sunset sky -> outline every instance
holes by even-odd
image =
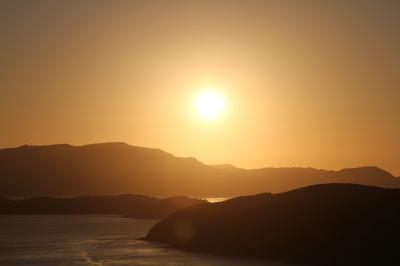
[[[120,141],[134,145],[159,148],[178,156],[192,156],[206,163],[229,163],[246,168],[296,166],[332,169],[370,165],[380,166],[400,176],[400,1],[284,1],[187,0],[97,1],[13,1],[1,0],[0,9],[0,147],[14,147],[29,143],[40,144],[68,143],[76,145],[101,142]],[[223,101],[223,111],[211,120],[201,115],[196,104],[203,91],[214,91]]]

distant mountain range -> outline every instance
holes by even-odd
[[[400,189],[388,189],[352,184],[320,184],[276,194],[266,193],[257,195],[237,197],[220,203],[202,204],[178,210],[155,225],[144,239],[151,241],[167,243],[177,248],[194,251],[198,251],[237,256],[246,256],[276,261],[299,263],[303,265],[400,265],[400,254],[396,244],[400,236]]]
[[[374,167],[365,167],[346,169],[335,171],[321,170],[310,168],[268,168],[248,170],[237,168],[231,165],[219,165],[213,166],[204,164],[193,158],[176,157],[159,149],[153,149],[133,146],[123,143],[103,143],[80,146],[75,146],[64,144],[41,146],[23,146],[16,148],[0,149],[0,195],[10,197],[53,196],[59,197],[83,195],[101,195],[138,194],[162,196],[183,195],[199,197],[226,197],[267,192],[281,192],[313,184],[330,183],[355,183],[390,188],[400,188],[400,178],[395,177],[387,171]]]
[[[147,219],[160,219],[170,214],[179,209],[207,202],[203,200],[192,199],[182,196],[178,196],[161,199],[153,197],[138,195],[128,195],[108,196],[86,196],[63,198],[58,198],[42,197],[13,200],[0,197],[0,214],[36,214],[95,214],[120,215],[128,218]]]

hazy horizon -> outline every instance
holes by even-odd
[[[26,144],[45,144],[66,143],[77,145],[115,141],[120,141],[139,146],[159,148],[177,156],[194,157],[207,164],[229,163],[242,168],[279,167],[312,167],[322,169],[337,169],[370,165],[378,166],[400,176],[400,51],[400,30],[399,1],[234,1],[179,1],[66,1],[62,0],[6,1],[0,3],[1,60],[0,65],[0,147],[14,147]],[[216,91],[223,101],[211,96],[218,110],[196,109],[199,93],[210,89]]]

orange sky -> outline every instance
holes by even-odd
[[[0,147],[11,147],[31,143],[37,144],[68,143],[77,145],[97,142],[122,141],[135,145],[160,148],[179,156],[193,156],[206,163],[231,163],[240,167],[297,166],[333,169],[376,164],[400,176],[400,52],[400,2],[396,1],[278,1],[144,1],[4,1],[0,2]],[[213,86],[225,97],[227,109],[219,119],[211,122],[200,119],[194,109],[194,98],[204,86]]]

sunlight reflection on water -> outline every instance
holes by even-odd
[[[162,245],[136,240],[145,235],[149,228],[157,222],[156,220],[138,220],[121,218],[116,216],[99,216],[91,215],[83,216],[53,215],[27,216],[0,216],[0,265],[25,266],[29,265],[42,266],[67,265],[118,266],[126,265],[143,266],[157,265],[168,266],[226,266],[245,265],[254,266],[267,264],[265,262],[242,260],[196,253],[191,253],[167,248]],[[272,263],[267,265],[278,265]]]
[[[213,198],[204,198],[204,200],[206,200],[211,203],[221,202],[226,200],[230,198],[222,197],[215,197]]]

